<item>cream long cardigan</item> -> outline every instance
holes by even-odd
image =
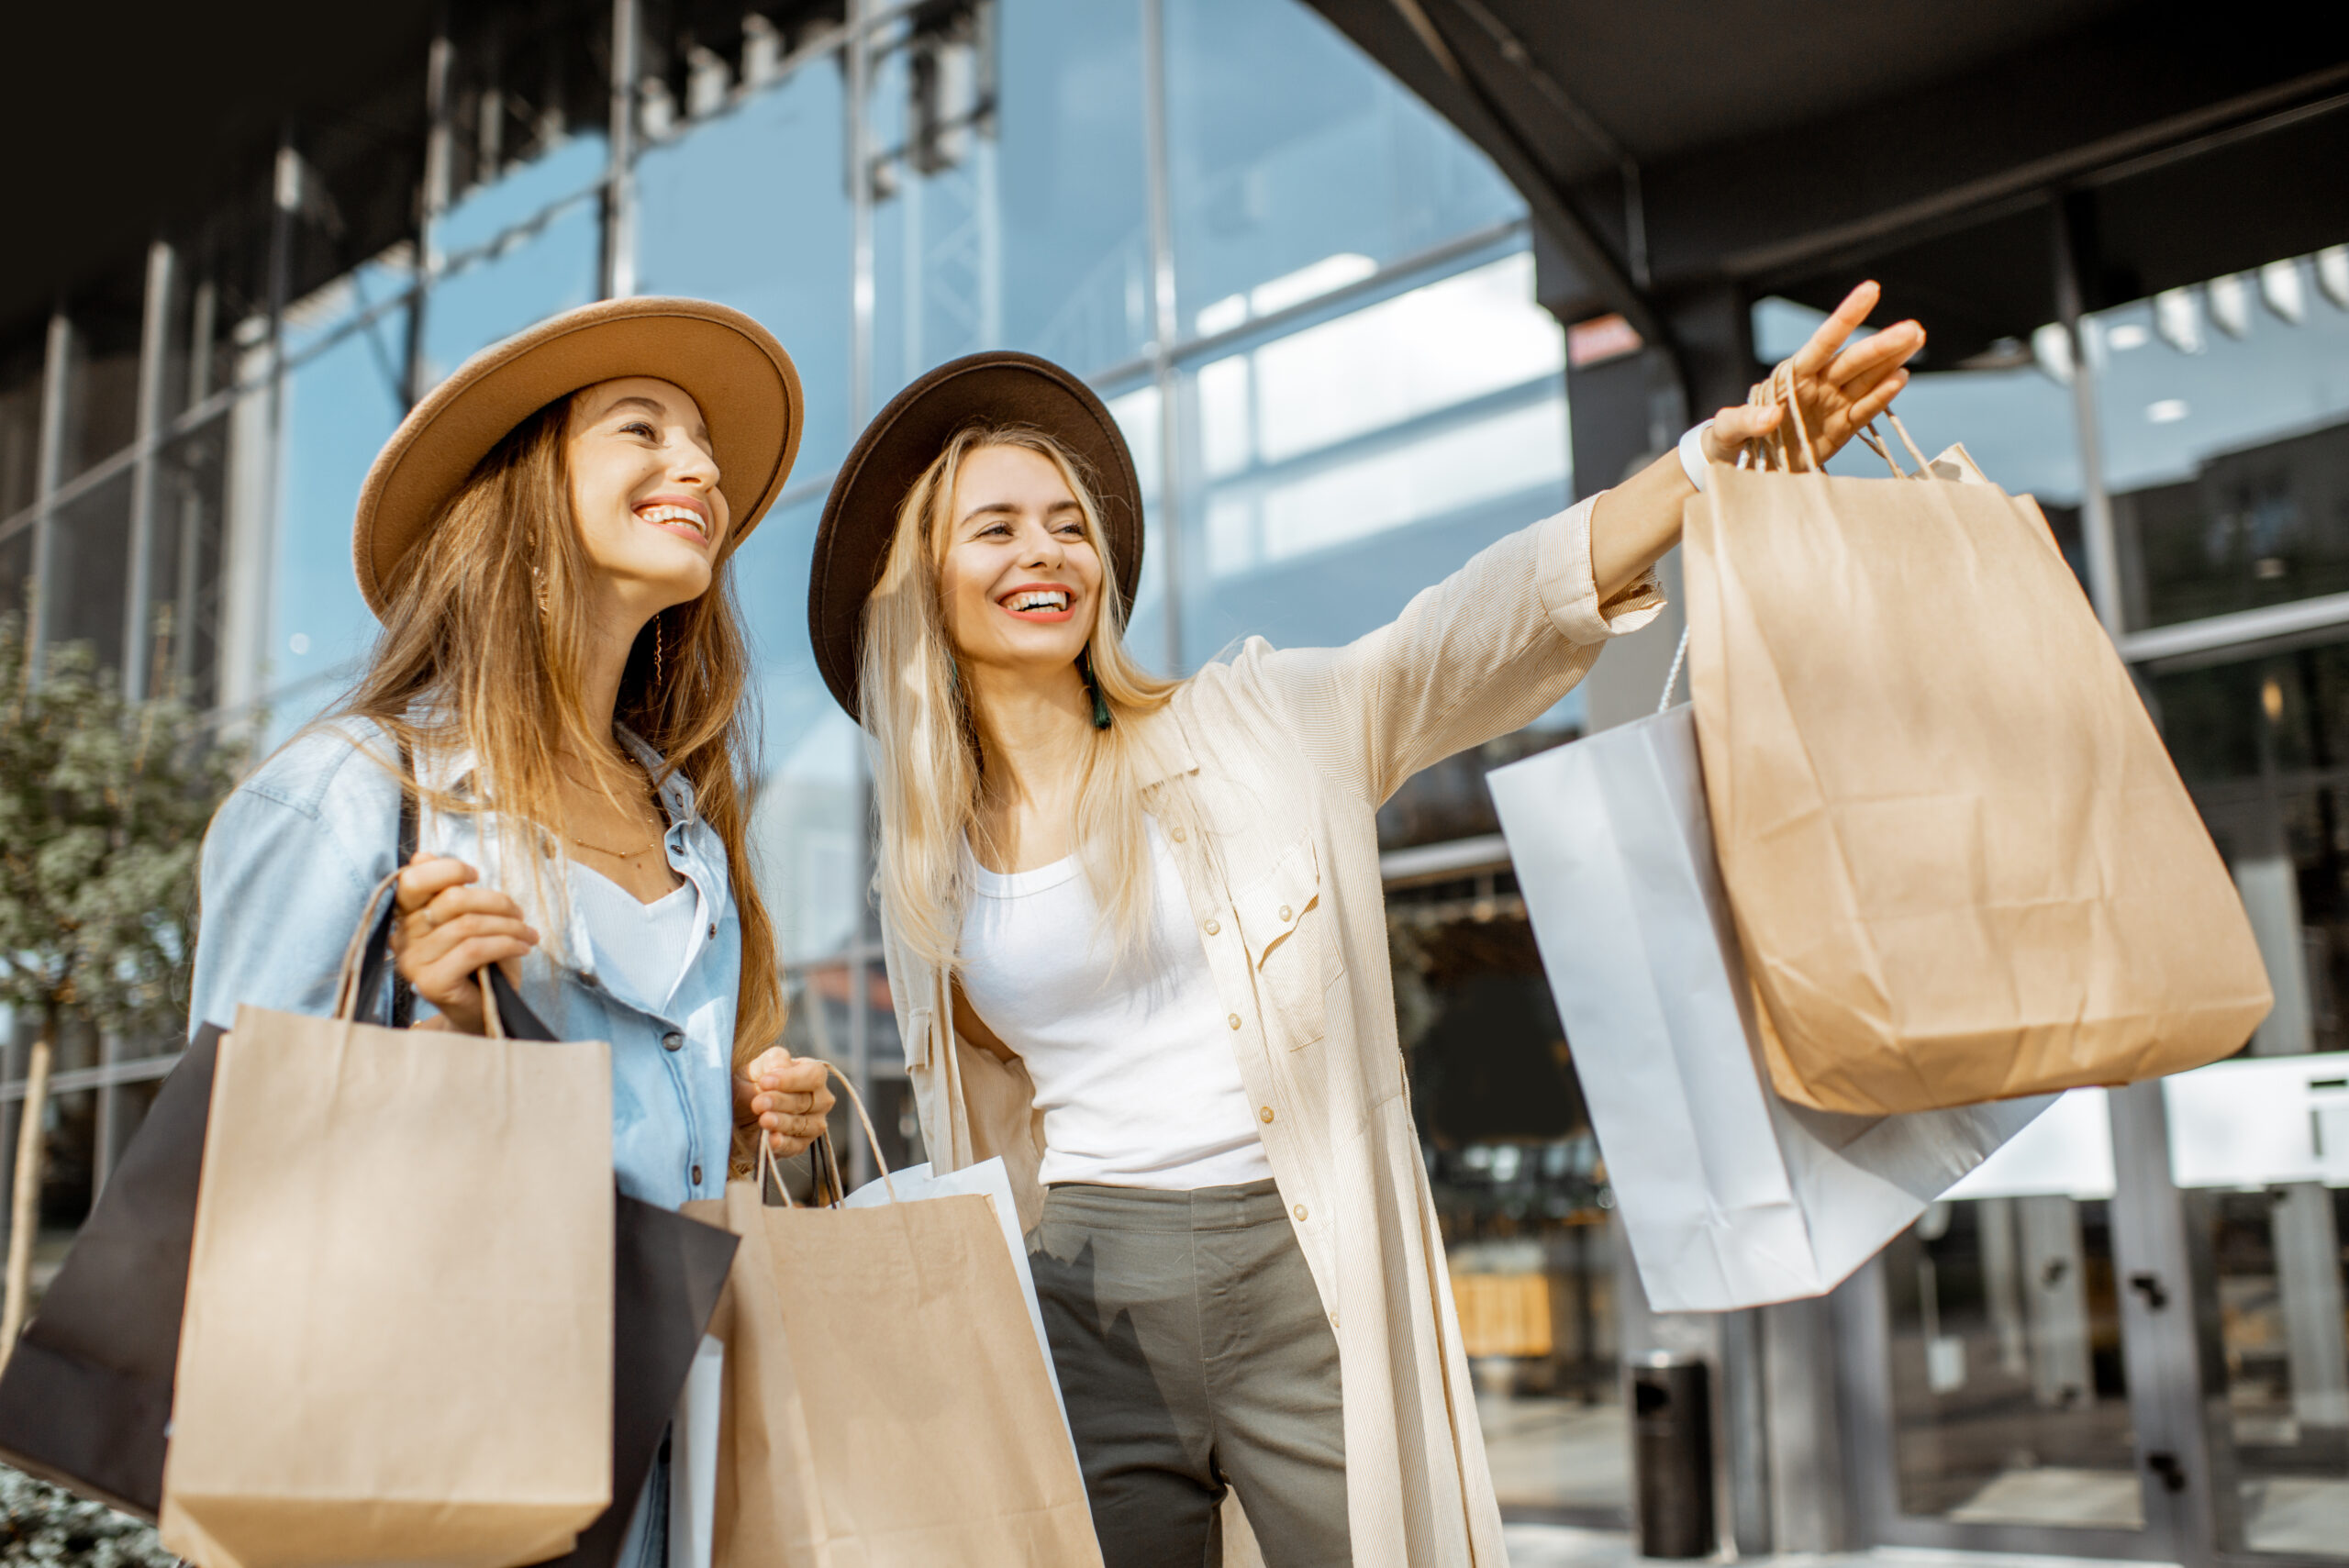
[[[1416,770],[1533,720],[1578,683],[1608,639],[1648,623],[1664,605],[1652,574],[1601,606],[1593,585],[1587,501],[1487,547],[1446,581],[1416,595],[1395,621],[1342,648],[1275,651],[1260,639],[1190,678],[1142,731],[1155,760],[1142,785],[1186,773],[1214,845],[1174,844],[1272,1168],[1340,1345],[1353,1560],[1364,1568],[1507,1563],[1502,1534],[1397,1041],[1375,812]],[[1026,1229],[1038,1221],[1042,1127],[1025,1070],[956,1041],[946,977],[889,940],[891,988],[928,1148],[941,1171],[1000,1155],[1009,1168]]]

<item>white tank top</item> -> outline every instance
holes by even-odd
[[[664,1011],[686,969],[699,917],[697,890],[690,880],[649,905],[595,870],[573,862],[569,886],[585,924],[596,972],[607,989],[627,1004],[657,1016]]]
[[[962,931],[963,992],[978,1016],[1027,1067],[1045,1124],[1041,1181],[1174,1190],[1241,1184],[1270,1177],[1256,1116],[1239,1074],[1229,1029],[1174,861],[1154,821],[1150,824],[1155,911],[1148,959],[1115,964],[1115,933],[1101,928],[1080,862],[1074,857],[1034,870],[1003,875],[974,865],[974,890]]]

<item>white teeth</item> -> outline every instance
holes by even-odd
[[[691,507],[664,505],[641,509],[638,514],[641,519],[653,524],[682,522],[703,533],[707,532],[702,517]]]
[[[1068,608],[1068,595],[1063,591],[1028,591],[1014,595],[1007,602],[1007,607],[1015,613],[1038,608],[1059,610]]]

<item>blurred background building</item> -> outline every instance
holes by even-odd
[[[1044,353],[1091,378],[1127,428],[1151,503],[1135,647],[1166,671],[1193,670],[1248,634],[1294,646],[1353,639],[1490,540],[1615,481],[1799,343],[1849,283],[1872,275],[1934,335],[1904,407],[1921,442],[1964,439],[1996,481],[2039,496],[2234,868],[2280,1002],[2243,1058],[2167,1084],[2076,1094],[1831,1299],[1698,1320],[1649,1314],[1608,1218],[1611,1198],[1482,780],[1486,768],[1653,707],[1678,622],[1628,641],[1540,723],[1415,778],[1381,816],[1402,1030],[1500,1493],[1512,1518],[1620,1527],[1631,1508],[1620,1358],[1652,1347],[1696,1349],[1717,1364],[1725,1530],[1742,1552],[1905,1546],[2310,1566],[2349,1561],[2349,41],[2341,20],[2272,6],[1808,0],[1753,17],[1678,0],[1627,8],[1575,0],[385,0],[337,11],[254,0],[239,6],[12,19],[20,58],[54,62],[20,104],[19,240],[0,268],[0,600],[46,642],[88,641],[134,691],[175,685],[272,743],[333,701],[374,632],[348,564],[350,512],[365,466],[412,402],[475,350],[551,313],[615,293],[701,294],[758,316],[796,355],[810,406],[793,485],[737,562],[760,662],[764,747],[755,829],[796,1000],[792,1046],[842,1062],[877,1095],[892,1158],[920,1158],[869,898],[863,759],[805,645],[805,562],[829,474],[864,418],[927,366],[987,346]],[[51,1111],[42,1256],[60,1255],[178,1045],[94,1034],[67,1041]]]

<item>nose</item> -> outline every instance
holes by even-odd
[[[706,490],[714,490],[718,484],[719,471],[713,454],[697,442],[688,439],[680,438],[676,444],[676,454],[673,462],[671,478],[676,483]]]
[[[1026,537],[1025,564],[1038,566],[1055,566],[1063,562],[1066,557],[1065,543],[1051,527],[1044,523],[1031,522],[1025,528]]]

